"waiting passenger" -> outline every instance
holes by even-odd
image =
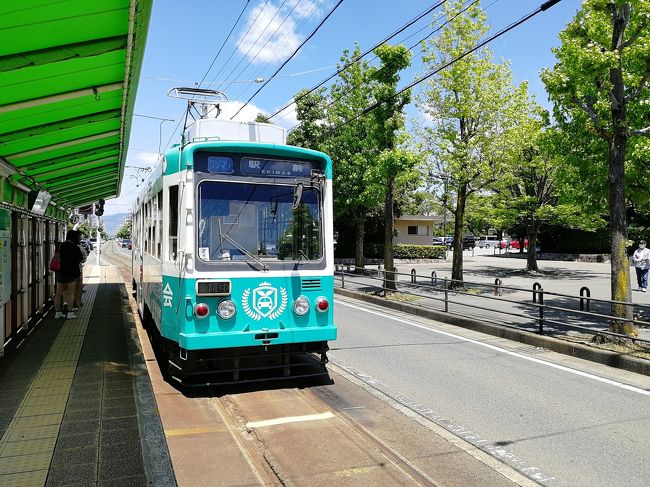
[[[64,318],[63,307],[64,302],[68,303],[72,306],[75,296],[75,284],[80,274],[80,265],[83,259],[81,251],[79,248],[80,236],[79,232],[72,230],[68,230],[65,241],[59,244],[58,249],[60,257],[60,270],[55,274],[56,286],[56,291],[54,303],[56,312],[55,319]],[[74,311],[69,311],[67,315],[68,319],[76,318]]]

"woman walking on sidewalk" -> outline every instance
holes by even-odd
[[[637,274],[638,290],[642,292],[647,292],[648,282],[648,274],[650,267],[650,249],[646,248],[646,240],[640,240],[638,249],[634,253],[632,257],[632,261],[635,267],[636,273]]]
[[[80,238],[79,232],[73,230],[69,230],[66,236],[66,240],[59,245],[58,249],[60,256],[60,269],[56,274],[55,278],[56,282],[56,292],[54,302],[56,312],[55,319],[64,318],[63,309],[64,302],[73,307],[75,296],[75,284],[80,274],[80,264],[83,258],[81,251],[78,246]],[[68,319],[76,318],[76,308],[72,307],[69,311],[67,315]]]

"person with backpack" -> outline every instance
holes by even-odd
[[[72,309],[65,315],[63,307],[65,303],[69,303],[72,307],[75,297],[75,285],[80,275],[80,265],[83,259],[82,253],[79,247],[80,237],[80,233],[74,230],[69,230],[66,235],[66,240],[58,245],[57,250],[59,254],[59,269],[55,274],[56,287],[54,303],[55,309],[55,319],[65,318],[70,319],[76,318],[76,315]]]

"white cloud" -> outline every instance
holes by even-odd
[[[238,40],[238,44],[240,53],[255,63],[266,63],[289,57],[305,38],[297,32],[299,22],[308,17],[317,18],[320,13],[317,2],[309,0],[290,0],[280,7],[270,2],[266,4],[259,5],[249,12],[248,22]]]
[[[158,153],[141,151],[136,151],[130,158],[130,160],[144,163],[147,165],[152,165],[159,161],[160,157]]]

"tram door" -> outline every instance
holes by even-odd
[[[45,286],[44,259],[43,251],[44,247],[44,232],[45,222],[40,219],[35,219],[35,226],[34,261],[35,270],[34,273],[35,278],[34,289],[34,307],[32,312],[38,312],[42,310],[45,299]]]

